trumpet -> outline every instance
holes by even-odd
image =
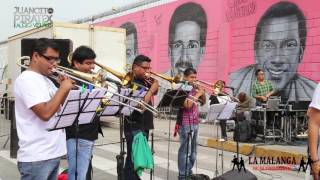
[[[125,103],[118,101],[115,102],[128,107],[129,107],[141,113],[143,113],[145,109],[146,109],[154,113],[158,113],[159,112],[154,110],[156,109],[152,109],[146,106],[145,105],[144,103],[120,94],[115,92],[113,92],[104,87],[102,82],[98,82],[102,80],[99,76],[99,75],[85,73],[60,66],[57,67],[57,68],[53,70],[53,72],[59,75],[67,76],[68,77],[74,80],[76,80],[85,84],[95,86],[93,87],[101,88],[105,88],[107,92],[128,100],[131,101],[138,103],[142,108],[142,109],[137,108],[129,105]],[[30,63],[30,57],[28,56],[21,56],[17,61],[17,65],[21,67],[26,69],[29,67]],[[56,80],[59,78],[55,75],[51,75],[50,77]],[[110,101],[114,101],[116,100],[106,97],[105,98]],[[80,86],[76,85],[78,88],[82,88]]]

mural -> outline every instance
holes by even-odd
[[[302,61],[305,48],[307,31],[306,26],[306,20],[304,15],[300,9],[294,4],[290,2],[280,2],[273,5],[266,11],[257,24],[255,33],[254,46],[255,64],[246,67],[234,72],[230,74],[231,84],[235,89],[237,95],[240,92],[245,92],[251,95],[251,85],[255,80],[255,73],[256,69],[264,69],[266,78],[270,80],[278,93],[281,97],[290,101],[301,100],[307,100],[312,98],[313,91],[317,84],[309,79],[297,74],[298,65]]]
[[[262,1],[256,0],[181,0],[168,3],[164,2],[160,5],[142,7],[138,10],[120,14],[96,24],[107,26],[120,27],[127,29],[127,60],[129,64],[138,53],[144,54],[152,58],[152,71],[169,74],[173,76],[180,73],[187,67],[195,67],[198,71],[198,79],[213,83],[220,79],[226,81],[228,86],[233,87],[235,95],[241,92],[251,93],[251,83],[255,81],[254,70],[260,68],[264,70],[266,75],[278,92],[282,99],[292,101],[301,101],[310,100],[314,89],[320,78],[320,13],[319,8],[320,2],[316,0],[309,0],[305,2],[298,0],[283,1],[277,0],[266,0]]]
[[[169,28],[169,38],[168,43],[169,49],[168,51],[171,64],[171,68],[170,73],[172,77],[178,74],[183,75],[184,70],[189,67],[197,68],[201,61],[204,54],[205,46],[206,42],[207,28],[207,20],[206,15],[204,11],[200,5],[193,3],[187,3],[178,7],[174,12],[170,21]]]
[[[131,22],[126,22],[119,27],[122,28],[126,29],[126,53],[127,59],[126,64],[128,65],[126,68],[126,70],[130,70],[134,59],[138,54],[138,48],[137,35],[137,31],[135,25]]]

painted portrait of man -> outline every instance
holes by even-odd
[[[131,66],[135,57],[137,56],[138,52],[137,32],[137,30],[135,26],[132,22],[126,22],[119,27],[122,28],[126,29],[126,56],[127,60],[126,61],[127,67],[129,70]]]
[[[169,30],[169,38],[168,42],[169,46],[169,57],[171,65],[170,73],[172,77],[178,74],[182,74],[186,68],[191,67],[197,69],[197,68],[203,57],[205,48],[207,31],[207,19],[206,14],[202,7],[198,4],[194,3],[187,3],[178,7],[174,12],[170,21]]]
[[[314,90],[317,83],[296,73],[299,65],[302,61],[305,49],[307,29],[306,26],[306,18],[298,6],[290,2],[280,2],[271,6],[260,19],[256,27],[254,46],[255,64],[238,70],[230,74],[231,86],[235,88],[235,93],[244,92],[251,94],[251,85],[255,78],[254,73],[256,69],[263,69],[265,73],[266,79],[270,80],[277,93],[283,100],[296,101],[306,101],[311,99]]]

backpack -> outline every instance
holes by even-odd
[[[249,122],[245,120],[241,120],[243,121],[236,121],[234,132],[234,141],[245,142],[249,140],[250,140],[251,136],[251,127]]]

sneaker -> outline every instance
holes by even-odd
[[[224,138],[220,138],[218,141],[220,142],[224,142],[228,140],[228,138],[227,137],[222,137]]]

